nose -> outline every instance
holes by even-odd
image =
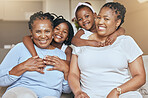
[[[42,32],[41,34],[41,38],[45,38],[46,36],[45,32]]]
[[[62,33],[62,31],[60,31],[57,33],[61,35]]]
[[[102,18],[100,19],[99,20],[99,24],[103,24],[104,23],[104,19]]]
[[[87,20],[84,18],[83,17],[82,22],[85,22]]]

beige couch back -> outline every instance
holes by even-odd
[[[6,49],[0,48],[0,65],[2,61],[6,55],[9,51],[11,49]]]

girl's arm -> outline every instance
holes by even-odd
[[[105,45],[109,45],[113,44],[117,37],[121,35],[124,35],[125,33],[125,29],[121,27],[120,28],[108,37],[105,42]]]
[[[80,83],[80,71],[78,65],[78,59],[77,55],[74,55],[73,53],[70,65],[70,71],[68,77],[68,79],[69,85],[75,96],[75,98],[80,98],[81,96],[85,97],[86,96],[88,98],[89,98],[87,94],[81,90]]]
[[[27,36],[23,37],[23,42],[27,49],[28,49],[32,56],[37,56],[37,53],[34,46],[33,42],[31,38],[31,34],[30,36]]]
[[[76,46],[87,46],[100,47],[100,43],[96,41],[92,40],[87,40],[79,38],[84,34],[84,31],[82,29],[78,31],[73,38],[71,43]]]
[[[141,87],[141,86],[145,84],[146,80],[146,76],[144,67],[143,63],[142,56],[139,56],[138,58],[131,63],[129,63],[129,69],[131,73],[132,77],[132,79],[131,79],[125,83],[119,86],[118,88],[121,88],[121,94],[124,93],[128,92],[129,91],[134,91]],[[109,94],[107,98],[117,98],[114,96],[119,96],[119,91],[118,93],[116,89],[113,89]]]
[[[69,70],[70,64],[72,53],[72,48],[68,46],[65,51],[66,56],[66,60],[63,60],[67,63],[68,67],[67,71],[64,72],[64,76],[66,81],[68,78]]]
[[[65,51],[66,57],[65,63],[66,62],[70,67],[70,63],[72,54],[72,48],[68,46]]]

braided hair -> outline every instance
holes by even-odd
[[[54,28],[60,24],[62,23],[66,23],[68,27],[68,32],[69,30],[67,38],[69,39],[67,41],[66,39],[63,43],[66,45],[71,45],[71,41],[74,35],[74,31],[72,26],[70,22],[64,19],[63,16],[57,16],[57,17],[53,22],[54,26],[53,24],[53,28]],[[55,14],[55,16],[56,16],[56,15]]]
[[[42,11],[38,11],[40,12],[37,12],[30,16],[30,19],[28,23],[29,27],[29,28],[32,32],[32,25],[34,21],[38,19],[42,20],[46,19],[50,20],[52,26],[53,26],[53,22],[54,16],[53,16],[49,13],[43,13]]]
[[[104,4],[102,8],[101,9],[105,7],[107,7],[113,10],[113,12],[114,10],[116,15],[117,13],[117,19],[121,19],[121,22],[117,29],[121,28],[120,27],[124,22],[125,15],[126,11],[126,8],[121,4],[117,2],[110,2],[105,4]]]

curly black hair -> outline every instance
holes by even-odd
[[[42,11],[38,11],[40,12],[37,12],[30,16],[30,19],[28,23],[29,27],[29,28],[32,32],[32,25],[34,21],[38,19],[42,20],[46,19],[50,20],[52,26],[53,26],[53,22],[54,16],[53,16],[49,13],[43,13]]]
[[[66,23],[68,26],[68,31],[69,29],[68,36],[67,35],[68,39],[69,40],[65,40],[64,43],[66,45],[71,45],[71,41],[74,35],[74,31],[72,26],[70,22],[64,19],[63,16],[57,16],[57,17],[53,22],[54,26],[53,24],[53,28],[54,28],[60,24],[62,23]]]
[[[105,4],[104,4],[101,9],[105,7],[107,7],[113,10],[113,12],[114,10],[116,15],[117,13],[117,19],[121,19],[121,22],[117,29],[121,28],[120,27],[124,22],[125,15],[126,11],[126,8],[124,7],[125,6],[117,2],[109,2]]]

